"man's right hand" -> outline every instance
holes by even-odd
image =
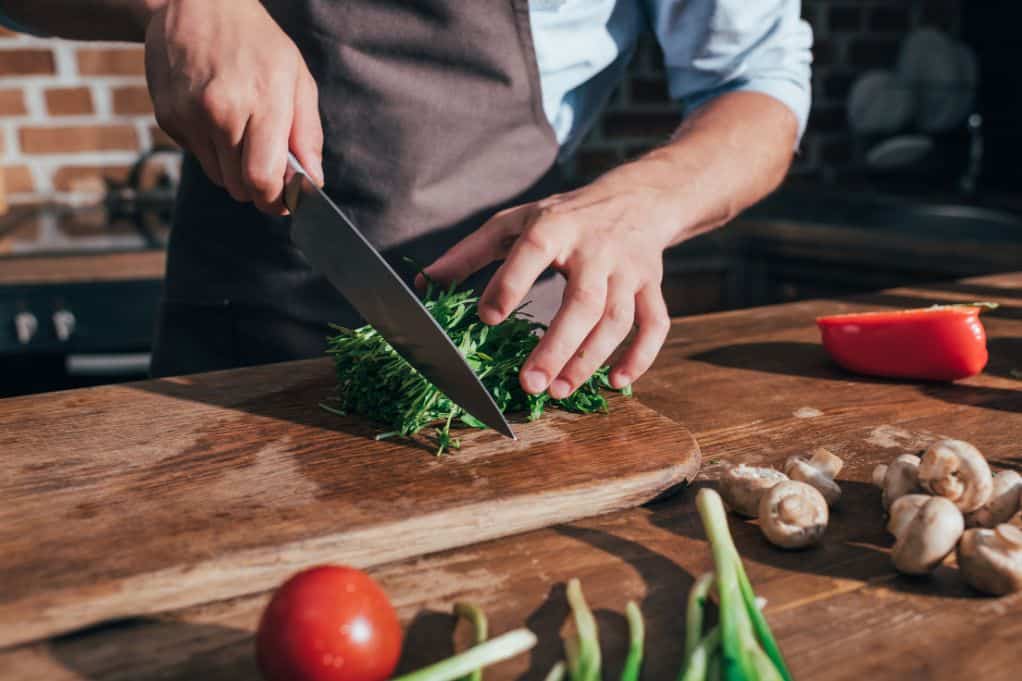
[[[209,177],[239,202],[254,202],[259,209],[272,214],[286,214],[282,196],[288,170],[287,153],[290,149],[315,180],[321,183],[323,134],[319,113],[317,87],[298,48],[257,0],[214,2],[207,0],[170,0],[151,17],[146,36],[146,70],[158,123],[176,141],[196,156]]]

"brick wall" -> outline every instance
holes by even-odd
[[[0,30],[0,158],[5,172],[8,200],[14,204],[54,200],[63,202],[74,200],[76,191],[94,194],[98,187],[94,180],[103,176],[124,180],[130,165],[142,151],[165,137],[155,126],[145,85],[142,50],[138,47],[113,44],[81,44],[40,39]]]
[[[803,0],[803,17],[813,26],[815,38],[813,80],[813,109],[801,150],[791,172],[796,176],[833,180],[852,162],[852,145],[846,122],[845,99],[856,75],[872,68],[889,68],[893,66],[901,39],[910,29],[926,26],[938,27],[956,36],[960,28],[960,0]],[[664,141],[677,125],[678,107],[668,100],[659,48],[653,36],[645,36],[641,41],[627,79],[614,95],[603,119],[584,142],[571,168],[577,180],[585,180]]]
[[[7,190],[14,202],[30,202],[45,199],[74,200],[76,188],[88,187],[94,177],[124,178],[128,166],[142,150],[167,139],[154,124],[144,83],[142,49],[133,46],[66,43],[16,35],[0,30],[0,163],[6,170]],[[959,0],[803,0],[803,14],[815,30],[814,109],[794,174],[830,178],[850,160],[851,150],[845,120],[844,99],[855,76],[868,68],[891,66],[901,37],[914,26],[934,25],[956,33],[959,27]],[[660,54],[653,38],[643,38],[627,79],[615,93],[603,119],[587,139],[569,170],[582,181],[665,140],[678,122],[678,108],[667,97]]]

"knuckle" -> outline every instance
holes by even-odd
[[[579,285],[572,288],[568,295],[568,299],[571,304],[584,310],[590,312],[603,309],[605,298],[605,292],[602,288],[591,285]]]
[[[219,129],[227,131],[234,128],[239,115],[240,108],[224,88],[213,85],[208,87],[200,94],[197,104],[203,116]]]
[[[265,166],[261,165],[249,165],[245,167],[244,175],[245,183],[264,196],[268,196],[275,193],[275,185],[273,173]]]
[[[553,253],[555,249],[554,241],[546,230],[540,229],[536,227],[532,227],[524,232],[521,237],[524,242],[524,244],[541,253],[549,255]]]
[[[608,305],[605,315],[606,322],[615,330],[619,330],[622,328],[630,328],[634,317],[634,313],[632,307],[622,302],[613,302]]]

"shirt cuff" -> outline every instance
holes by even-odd
[[[686,109],[690,111],[702,106],[725,93],[740,91],[761,93],[772,97],[789,108],[794,114],[798,122],[797,148],[805,132],[811,105],[811,91],[807,88],[787,80],[764,78],[759,78],[752,80],[739,79],[720,87],[685,97],[681,100]]]

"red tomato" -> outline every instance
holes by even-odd
[[[982,371],[988,360],[985,330],[979,318],[980,306],[945,306],[899,311],[837,315],[817,319],[824,347],[839,365],[853,372],[878,376],[945,381],[951,381],[975,375]]]
[[[338,566],[322,566],[306,570],[290,578],[275,593],[261,618],[256,639],[256,653],[260,669],[267,681],[385,681],[393,673],[399,658],[402,642],[402,631],[395,611],[384,592],[370,576],[356,569]]]

